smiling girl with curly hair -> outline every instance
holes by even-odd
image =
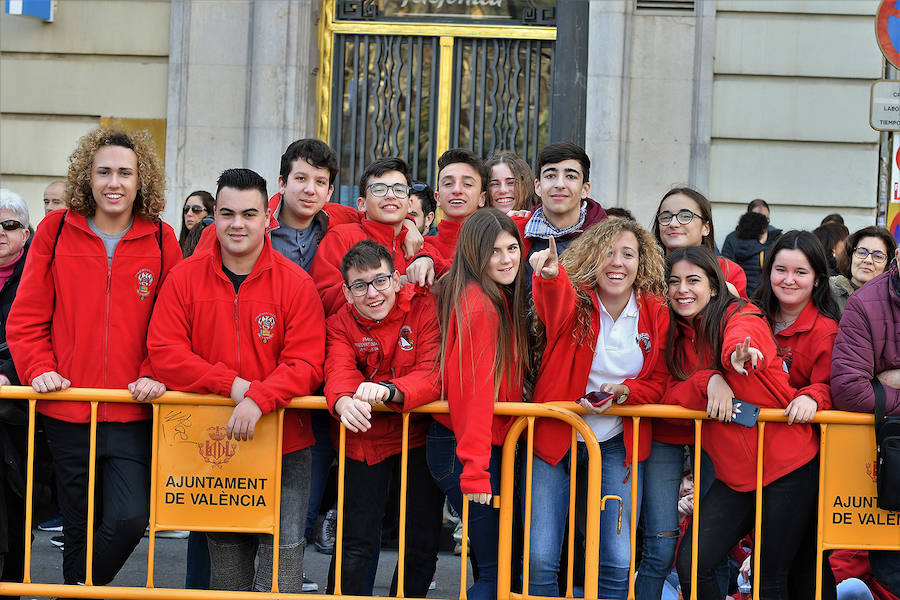
[[[155,297],[166,274],[182,257],[173,229],[158,218],[165,205],[162,169],[148,133],[128,133],[101,128],[82,137],[68,161],[68,210],[56,210],[44,218],[35,233],[18,293],[8,323],[8,342],[22,380],[41,393],[74,387],[86,388],[129,389],[135,401],[150,400],[162,394],[165,386],[151,378],[145,340]],[[93,583],[103,585],[112,580],[142,537],[149,515],[150,407],[133,403],[101,403],[97,411],[97,478],[103,503],[96,513],[93,553]],[[90,446],[90,404],[82,402],[38,400],[37,410],[42,413],[53,458],[65,539],[63,573],[66,584],[85,583],[88,451]]]

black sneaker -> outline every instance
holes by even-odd
[[[57,547],[62,551],[64,550],[65,539],[63,535],[57,535],[59,536],[54,536],[50,538],[50,543]]]

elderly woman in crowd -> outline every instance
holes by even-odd
[[[2,463],[0,474],[4,488],[0,496],[0,568],[3,581],[21,581],[24,567],[24,504],[27,410],[23,401],[0,400],[0,456]],[[20,384],[6,341],[6,324],[22,273],[30,241],[29,216],[27,206],[21,196],[7,189],[0,189],[0,385]]]

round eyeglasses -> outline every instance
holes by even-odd
[[[363,297],[368,293],[368,289],[370,285],[377,291],[385,291],[391,286],[392,280],[392,275],[380,275],[369,281],[358,281],[351,284],[347,284],[347,287],[353,296],[358,297]]]
[[[398,183],[391,185],[383,183],[374,183],[367,186],[367,189],[371,192],[374,197],[382,197],[386,196],[389,189],[392,190],[394,198],[408,198],[410,187],[404,184]]]
[[[870,255],[874,263],[879,264],[884,263],[887,259],[886,253],[879,251],[870,251],[864,247],[858,246],[853,252],[855,256],[861,260],[865,260]]]
[[[658,224],[662,226],[667,226],[671,224],[674,217],[679,224],[686,225],[688,224],[696,217],[703,221],[707,220],[700,215],[688,209],[683,209],[675,213],[668,211],[660,212],[656,217]]]

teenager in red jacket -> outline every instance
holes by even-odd
[[[69,387],[129,389],[137,401],[157,398],[166,388],[151,378],[146,348],[147,328],[159,286],[169,269],[182,258],[173,229],[159,220],[165,204],[163,172],[147,132],[128,134],[101,128],[84,136],[69,159],[68,183],[68,210],[57,210],[43,219],[35,234],[7,327],[7,338],[21,380],[40,392],[58,391]],[[94,516],[93,584],[109,584],[140,540],[149,518],[150,407],[136,404],[101,403],[98,408],[96,473],[103,505]],[[38,401],[53,458],[64,533],[63,574],[65,584],[85,583],[90,411],[89,403]]]
[[[399,473],[403,433],[401,415],[372,412],[371,407],[379,403],[401,412],[439,399],[440,386],[437,362],[441,338],[432,295],[427,290],[408,285],[402,287],[389,250],[370,239],[354,245],[341,260],[345,305],[327,320],[327,347],[325,395],[330,409],[347,428],[344,496],[341,593],[349,595],[371,595],[366,588],[370,563],[377,550],[394,473]],[[425,440],[430,417],[414,413],[409,419],[406,515],[406,536],[404,592],[407,596],[426,597],[436,564],[444,497],[429,475],[425,455]],[[333,593],[335,561],[333,557],[329,574],[329,593]],[[337,442],[339,427],[332,428]]]
[[[326,315],[332,315],[346,304],[343,292],[344,285],[340,267],[341,259],[353,245],[364,239],[371,239],[388,248],[400,275],[405,275],[407,262],[404,253],[404,242],[408,231],[404,224],[410,207],[409,192],[409,167],[405,161],[397,157],[376,159],[368,165],[360,177],[357,204],[364,216],[360,224],[347,224],[335,227],[323,238],[309,271],[321,295]]]
[[[674,378],[684,381],[675,400],[687,408],[702,409],[719,421],[703,424],[702,444],[714,463],[716,478],[707,494],[701,499],[699,517],[698,596],[703,599],[721,598],[721,592],[712,572],[733,545],[753,528],[755,498],[758,430],[756,426],[748,428],[731,422],[744,400],[765,408],[786,409],[795,396],[765,317],[756,308],[732,296],[714,254],[707,248],[692,246],[675,250],[667,258],[668,292],[672,321],[666,347],[666,361]],[[756,566],[762,598],[788,598],[788,575],[807,528],[816,515],[816,484],[818,477],[818,438],[809,424],[768,423],[765,430],[762,478],[762,564]],[[691,594],[691,531],[680,544],[676,564],[685,597]]]
[[[677,248],[693,246],[704,246],[714,253],[717,253],[710,202],[702,193],[690,188],[672,188],[664,195],[657,209],[653,227],[653,233],[666,254]],[[717,260],[728,284],[729,290],[735,295],[743,298],[747,298],[746,285],[746,275],[741,267],[729,259],[719,256]]]
[[[595,407],[585,400],[586,395],[651,373],[658,362],[663,362],[663,342],[668,326],[668,313],[662,298],[664,264],[652,235],[635,222],[627,219],[607,219],[584,232],[570,245],[559,262],[554,237],[549,238],[549,248],[532,254],[530,261],[534,272],[532,290],[536,312],[547,342],[535,388],[534,401],[576,400],[590,413],[584,418],[595,434],[602,453],[601,493],[622,497],[621,529],[616,510],[603,511],[601,518],[598,594],[605,598],[626,598],[629,587],[630,539],[631,503],[632,477],[637,477],[639,495],[643,484],[641,465],[632,473],[632,420],[602,414],[611,406],[612,398]],[[569,501],[571,428],[550,419],[538,421],[534,434],[535,454],[533,469],[529,594],[559,597],[558,572]],[[575,520],[583,536],[587,487],[587,448],[579,435],[576,510],[580,516]],[[638,462],[650,454],[651,433],[649,419],[642,422]],[[658,596],[667,572],[662,574]]]
[[[173,271],[160,296],[147,339],[153,370],[171,389],[228,396],[237,404],[225,428],[229,439],[252,440],[258,418],[287,404],[292,397],[314,393],[322,381],[325,338],[324,315],[312,281],[303,270],[273,250],[264,230],[269,218],[265,180],[247,168],[224,171],[218,181],[215,212],[217,241],[208,252],[196,253]],[[279,590],[299,594],[302,581],[303,526],[309,494],[311,433],[307,412],[287,410],[284,417],[279,550]],[[211,584],[214,589],[270,591],[273,542],[271,535],[259,535],[258,554],[251,535],[235,533],[208,533],[211,568]]]
[[[442,219],[438,224],[438,232],[436,236],[426,237],[424,250],[410,262],[406,273],[408,280],[421,286],[433,284],[434,280],[448,272],[456,254],[457,242],[463,225],[469,217],[486,204],[487,171],[481,158],[468,149],[456,148],[445,151],[438,160],[438,173],[435,197],[443,215]]]
[[[828,263],[824,248],[812,232],[792,230],[780,236],[769,251],[754,300],[763,310],[774,333],[777,347],[795,394],[785,411],[789,423],[809,423],[818,411],[831,409],[830,378],[833,345],[838,332],[839,309],[832,295],[829,284]],[[790,581],[796,593],[791,596],[812,598],[815,588],[816,540],[816,520],[812,520],[805,537],[805,544],[790,574]],[[834,580],[827,558],[823,561],[825,585],[822,598],[835,598]]]
[[[491,504],[491,498],[499,490],[501,447],[514,418],[493,416],[494,402],[518,402],[522,400],[523,378],[527,371],[526,302],[518,230],[510,218],[496,209],[483,209],[469,217],[461,231],[453,265],[442,284],[438,303],[442,337],[441,371],[443,382],[443,395],[449,403],[450,415],[436,415],[427,438],[427,458],[431,474],[458,514],[462,514],[462,495],[469,499],[469,542],[478,563],[478,577],[466,595],[473,600],[490,600],[496,598],[499,513]]]

